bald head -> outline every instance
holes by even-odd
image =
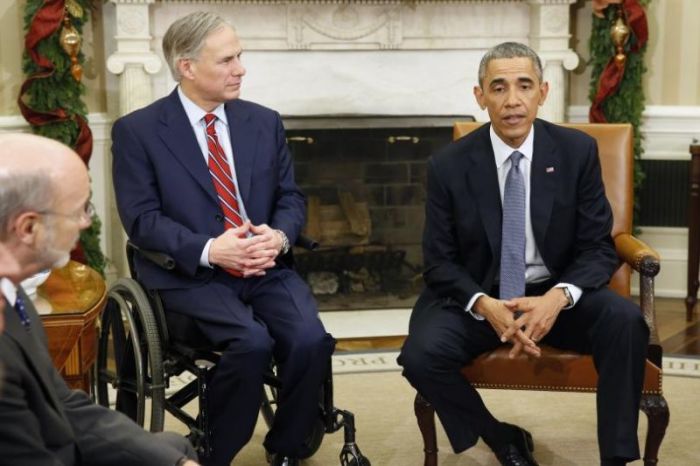
[[[59,253],[47,250],[55,244],[61,245],[61,257],[65,257],[77,240],[79,230],[90,224],[84,218],[84,207],[89,197],[89,177],[84,163],[72,149],[54,140],[30,134],[0,134],[0,240],[17,259],[23,272],[32,273],[52,265],[43,263]]]
[[[13,133],[9,134],[0,134],[0,170],[8,170],[17,173],[35,173],[39,172],[47,174],[52,177],[71,174],[87,173],[84,164],[78,155],[70,147],[51,139],[31,134]]]

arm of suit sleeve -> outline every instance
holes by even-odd
[[[39,421],[27,404],[20,374],[12,365],[8,365],[5,372],[0,397],[0,464],[62,466],[66,466],[56,453],[46,448]],[[0,351],[4,352],[6,348],[0,345]],[[70,449],[74,443],[69,442]]]
[[[280,116],[276,113],[275,135],[278,154],[279,183],[276,189],[276,202],[269,225],[274,229],[280,229],[285,233],[291,246],[295,243],[305,223],[306,214],[305,197],[295,182],[292,157],[286,143],[285,132]]]
[[[575,235],[573,260],[563,272],[559,278],[560,282],[574,285],[582,289],[592,289],[599,288],[607,284],[619,263],[611,235],[613,220],[612,211],[605,194],[597,146],[592,140],[578,176],[577,222]]]
[[[58,373],[54,370],[53,377],[59,398],[63,402],[65,412],[74,430],[81,456],[82,464],[97,466],[120,464],[140,464],[152,466],[173,466],[183,457],[183,453],[143,429],[121,413],[99,406],[92,402],[84,392],[77,390],[70,390]]]
[[[141,248],[163,252],[174,258],[176,266],[183,273],[194,276],[200,264],[200,259],[206,243],[211,238],[207,235],[196,233],[163,214],[159,190],[153,167],[143,146],[125,120],[121,119],[115,123],[112,130],[113,178],[118,210],[124,227],[130,239]]]
[[[427,171],[427,195],[425,213],[426,218],[423,236],[423,250],[425,266],[424,277],[427,286],[441,298],[449,298],[465,309],[476,293],[484,292],[467,271],[459,262],[458,241],[456,230],[456,221],[453,215],[453,200],[439,176],[439,172],[434,157],[428,160]]]

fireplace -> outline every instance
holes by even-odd
[[[296,180],[308,200],[306,234],[320,242],[320,248],[314,252],[296,251],[297,268],[310,284],[322,309],[340,309],[402,307],[412,304],[421,288],[422,253],[421,246],[425,193],[425,166],[428,156],[452,140],[452,124],[456,121],[474,120],[472,116],[460,115],[427,116],[335,115],[334,116],[284,117],[288,143],[294,159]]]
[[[451,126],[457,115],[474,115],[480,122],[489,119],[471,96],[479,60],[488,48],[507,39],[527,43],[540,53],[551,92],[539,115],[551,121],[563,121],[567,90],[566,71],[575,68],[579,59],[569,47],[570,7],[576,0],[370,0],[364,1],[313,0],[111,0],[103,7],[107,63],[110,113],[115,117],[139,108],[172,91],[175,85],[162,60],[161,40],[168,26],[177,18],[195,10],[212,10],[232,21],[242,41],[246,68],[242,97],[270,107],[284,115],[301,185],[314,200],[311,209],[318,212],[316,228],[325,247],[365,252],[361,260],[352,255],[326,259],[352,264],[337,285],[340,289],[360,288],[353,280],[367,276],[362,288],[375,289],[377,280],[391,290],[395,276],[416,277],[420,263],[420,241],[423,219],[423,173],[425,160],[432,151],[451,140]],[[114,207],[106,223],[109,253],[120,274],[125,274],[124,236]],[[385,271],[377,273],[356,264],[387,264]],[[327,233],[335,227],[337,236],[329,242]],[[356,241],[340,243],[340,235]]]

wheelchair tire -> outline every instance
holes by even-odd
[[[99,404],[106,407],[113,407],[125,414],[144,428],[149,413],[149,429],[153,432],[163,431],[164,421],[164,401],[165,393],[162,348],[157,324],[149,301],[139,284],[130,278],[120,278],[109,290],[107,304],[102,315],[98,341],[96,385],[96,397]],[[109,384],[115,389],[116,397],[110,401]],[[150,408],[146,401],[147,397],[151,399]]]

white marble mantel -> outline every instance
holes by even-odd
[[[140,107],[169,92],[175,86],[162,59],[161,40],[169,24],[178,17],[195,10],[215,11],[230,20],[236,27],[245,49],[244,63],[247,68],[242,97],[274,108],[284,115],[335,114],[418,114],[425,115],[472,114],[485,121],[488,116],[478,108],[472,95],[479,59],[490,46],[506,40],[522,41],[531,45],[543,58],[546,78],[550,83],[550,95],[539,115],[552,121],[564,121],[567,87],[566,71],[578,66],[578,56],[569,48],[570,28],[570,6],[576,0],[453,0],[449,1],[387,0],[341,1],[337,0],[112,0],[104,10],[108,50],[108,70],[118,76],[118,110],[112,114],[123,114]]]
[[[489,118],[477,105],[472,94],[480,58],[489,47],[507,40],[521,41],[532,46],[543,58],[545,78],[550,84],[549,96],[539,115],[551,121],[564,121],[568,81],[566,71],[578,66],[578,57],[570,48],[570,6],[577,0],[452,0],[448,1],[394,0],[112,0],[103,8],[108,77],[108,106],[111,117],[129,113],[170,92],[174,85],[162,57],[161,42],[168,25],[188,12],[206,10],[217,12],[235,25],[244,47],[244,64],[247,69],[241,97],[275,108],[284,116],[338,114],[440,115],[474,115],[480,122]],[[117,277],[127,272],[124,252],[125,239],[114,203],[110,177],[105,175],[107,182],[103,196],[110,207],[106,213],[107,248]]]

